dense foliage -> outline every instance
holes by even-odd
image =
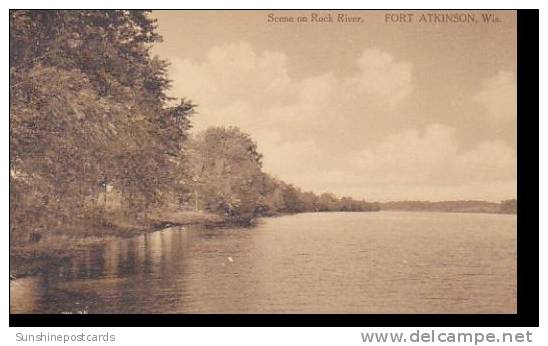
[[[113,227],[112,208],[120,212],[115,216],[146,223],[149,212],[174,204],[181,209],[207,211],[246,222],[256,216],[309,211],[358,211],[379,209],[375,205],[347,198],[339,199],[329,193],[318,197],[263,173],[261,161],[262,157],[250,136],[235,128],[211,128],[189,139],[190,119],[196,106],[183,98],[177,106],[166,94],[170,84],[166,71],[167,62],[150,55],[151,45],[161,40],[154,22],[146,11],[99,10],[65,11],[10,10],[10,230],[13,242],[40,238],[45,232],[58,231],[71,234],[80,229]]]
[[[359,201],[347,197],[340,199],[332,194],[323,194],[318,196],[311,192],[304,192],[292,185],[270,176],[262,171],[262,155],[257,152],[257,145],[248,135],[235,128],[212,127],[199,134],[189,141],[189,154],[193,180],[195,184],[194,198],[198,208],[250,220],[253,216],[319,211],[364,211],[379,210],[376,204]]]
[[[141,11],[23,11],[10,11],[10,209],[12,220],[10,229],[14,238],[53,227],[61,227],[89,220],[101,222],[101,214],[97,209],[101,194],[106,201],[107,189],[119,191],[125,204],[124,212],[135,215],[162,201],[162,191],[173,190],[181,179],[177,163],[184,153],[181,149],[190,126],[189,117],[193,112],[193,105],[183,100],[179,106],[170,107],[165,93],[169,85],[166,73],[167,62],[150,56],[150,44],[159,40],[153,20]]]

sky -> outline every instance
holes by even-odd
[[[445,13],[472,14],[476,22],[420,22],[421,14],[440,14],[445,12],[420,11],[153,11],[163,42],[154,46],[153,53],[170,62],[169,77],[173,80],[170,96],[189,98],[200,107],[193,121],[195,133],[211,126],[237,126],[256,140],[260,152],[264,154],[264,171],[308,191],[333,193],[373,201],[408,200],[456,200],[471,199],[497,201],[516,197],[516,20],[514,11],[462,11]],[[308,17],[307,23],[269,22],[269,15],[276,17]],[[338,14],[360,17],[357,23],[337,23]],[[314,13],[318,19],[330,13],[335,22],[311,22]],[[485,23],[481,14],[494,14],[498,22]],[[412,19],[407,22],[390,19]],[[414,16],[398,16],[409,12]]]

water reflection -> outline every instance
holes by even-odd
[[[378,213],[350,213],[308,214],[266,219],[254,229],[192,230],[173,228],[123,240],[114,240],[91,249],[72,261],[53,268],[39,276],[14,280],[10,284],[10,309],[12,313],[289,313],[462,313],[514,313],[516,308],[516,217],[511,215],[443,214],[382,212]]]

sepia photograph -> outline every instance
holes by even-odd
[[[9,10],[9,315],[45,314],[518,314],[518,273],[517,94],[517,10]]]

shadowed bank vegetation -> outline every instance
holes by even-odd
[[[373,203],[327,193],[319,195],[305,191],[263,172],[262,155],[251,137],[237,128],[213,127],[191,136],[192,117],[199,116],[196,105],[187,99],[172,99],[167,96],[170,84],[167,72],[168,62],[150,54],[152,45],[160,40],[155,23],[146,11],[40,11],[19,10],[10,12],[10,242],[11,273],[33,273],[42,266],[78,254],[81,249],[116,236],[129,236],[174,225],[196,225],[208,227],[252,224],[255,217],[307,212],[362,211],[388,210],[516,213],[516,200],[494,203],[478,201],[432,202],[416,201]]]
[[[217,226],[229,223],[249,223],[258,216],[315,211],[378,211],[378,205],[348,198],[338,198],[331,194],[314,195],[262,172],[262,157],[251,137],[236,128],[211,128],[191,138],[189,132],[196,105],[186,99],[174,100],[166,95],[170,82],[166,72],[168,62],[150,55],[151,45],[161,40],[154,22],[146,11],[38,11],[19,10],[10,12],[10,253],[15,273],[19,265],[33,259],[50,259],[68,255],[92,239],[101,240],[109,236],[126,236],[171,225],[195,224]]]

